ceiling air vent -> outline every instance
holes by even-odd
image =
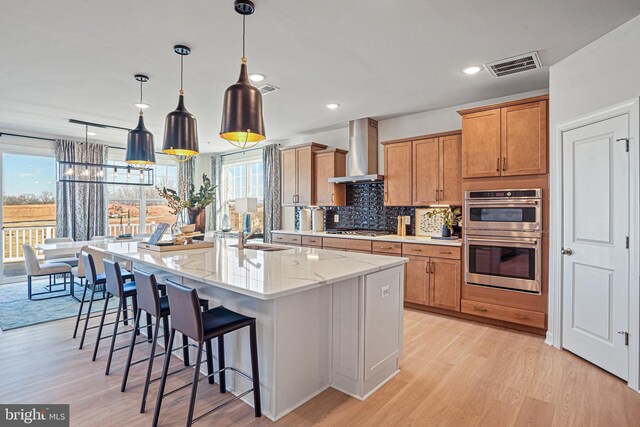
[[[500,60],[485,64],[486,68],[494,78],[505,76],[534,69],[541,69],[541,64],[537,52],[533,52]]]
[[[270,93],[274,92],[280,89],[281,88],[268,84],[262,85],[264,86],[259,87],[259,89],[262,95],[266,95]]]

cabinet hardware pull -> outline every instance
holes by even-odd
[[[440,189],[440,194],[439,201],[444,201],[443,189]]]
[[[450,254],[453,252],[447,251],[441,251],[438,253],[443,254]]]
[[[420,252],[423,250],[421,249],[411,249],[414,251]]]
[[[499,172],[500,172],[500,159],[498,156],[497,161],[496,171]]]
[[[503,157],[502,168],[503,171],[506,171],[507,167],[506,169],[506,157]]]
[[[425,266],[425,272],[426,274],[430,274],[430,263],[427,263]]]
[[[435,191],[435,200],[438,201],[439,201],[438,193],[439,194],[438,189],[437,188]]]
[[[332,192],[331,197],[331,203],[334,203],[334,195]]]
[[[518,319],[529,320],[531,319],[531,317],[527,315],[523,315],[513,314],[513,317]]]
[[[477,311],[483,312],[487,312],[487,310],[488,309],[484,308],[473,306],[473,309]]]
[[[431,272],[431,274],[435,274],[436,267],[435,263],[430,262],[431,268],[430,266]]]

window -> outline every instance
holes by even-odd
[[[157,164],[153,167],[155,174],[155,183],[153,187],[128,185],[115,185],[111,184],[107,186],[109,235],[118,235],[124,233],[152,233],[156,225],[163,222],[172,223],[176,222],[176,217],[171,214],[166,201],[159,197],[155,186],[178,189],[178,165],[166,164]],[[136,169],[131,169],[130,176],[131,181],[138,178]],[[111,161],[108,163],[123,165],[125,162]]]
[[[261,157],[255,156],[249,159],[244,156],[241,160],[237,161],[230,160],[223,163],[222,174],[221,202],[223,211],[229,216],[231,229],[238,232],[241,228],[241,216],[242,212],[235,211],[235,198],[256,197],[258,200],[258,212],[251,214],[251,229],[258,227],[263,229],[264,225],[263,210],[263,165]]]

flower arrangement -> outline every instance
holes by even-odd
[[[461,208],[456,208],[446,207],[444,208],[440,208],[429,211],[426,215],[430,218],[438,215],[442,217],[444,226],[448,228],[452,234],[455,226],[457,226],[461,218]]]

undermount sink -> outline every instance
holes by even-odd
[[[261,244],[245,244],[243,248],[249,250],[270,251],[281,251],[289,249],[287,248],[286,248]],[[229,245],[232,247],[238,247],[238,245]]]

